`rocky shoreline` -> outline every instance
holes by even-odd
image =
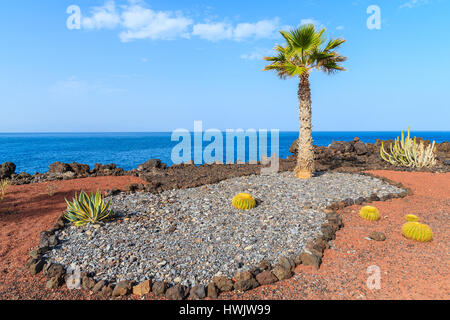
[[[349,142],[341,141],[334,141],[327,147],[322,147],[314,146],[316,166],[316,170],[320,172],[323,171],[339,169],[346,171],[381,170],[383,169],[401,171],[447,172],[450,172],[450,141],[448,141],[436,144],[436,151],[437,165],[432,168],[413,169],[394,166],[384,161],[380,155],[380,148],[384,142],[386,151],[395,140],[378,140],[374,143],[364,143],[357,138],[353,140]],[[287,159],[295,161],[298,147],[296,140],[291,146],[289,151],[294,154]],[[424,145],[426,146],[432,143],[428,140],[424,140]],[[418,143],[423,140],[418,137],[417,141]]]
[[[151,159],[137,167],[138,168],[127,171],[114,164],[97,164],[92,168],[85,164],[80,164],[75,162],[70,164],[58,162],[51,164],[48,172],[31,174],[23,172],[19,174],[15,173],[16,167],[14,163],[10,162],[0,164],[0,179],[10,178],[12,184],[16,185],[102,176],[121,176],[126,175],[138,177],[146,181],[148,185],[140,185],[130,186],[131,188],[155,192],[161,192],[166,190],[190,188],[212,183],[216,183],[225,179],[255,174],[259,174],[262,166],[259,162],[255,164],[207,164],[200,166],[189,164],[174,165],[169,167],[158,159]],[[380,148],[383,141],[377,140],[374,144],[364,143],[357,138],[350,142],[335,141],[327,147],[314,146],[315,153],[316,171],[320,173],[327,171],[360,172],[366,170],[389,169],[387,170],[408,171],[450,172],[450,142],[444,142],[436,145],[437,155],[437,164],[434,168],[414,169],[396,167],[382,160],[380,156]],[[284,159],[280,159],[280,172],[293,170],[296,164],[297,142],[293,141],[289,151],[294,154]],[[393,140],[384,141],[386,148],[391,144]],[[429,144],[429,141],[425,141],[425,145]]]

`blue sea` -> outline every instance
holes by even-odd
[[[16,172],[40,173],[48,171],[49,164],[58,161],[68,163],[75,162],[87,164],[93,167],[95,163],[114,163],[126,170],[132,169],[151,158],[158,158],[168,165],[172,165],[171,156],[173,147],[180,142],[171,140],[171,133],[159,133],[6,133],[0,134],[0,163],[10,161],[16,164]],[[400,134],[397,132],[313,132],[314,145],[327,146],[333,141],[350,141],[357,137],[364,142],[373,142],[377,139],[394,139]],[[284,158],[290,155],[289,148],[294,140],[298,137],[298,132],[279,132],[279,156]],[[412,136],[422,137],[438,143],[450,140],[450,132],[411,132]],[[270,131],[267,143],[270,147]],[[211,142],[203,142],[203,148],[207,145]],[[248,161],[248,141],[246,161]],[[272,154],[269,146],[269,154]]]

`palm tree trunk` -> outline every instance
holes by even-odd
[[[311,106],[311,93],[308,73],[305,73],[300,76],[300,80],[298,93],[299,103],[299,117],[300,127],[298,147],[297,165],[295,169],[296,178],[307,179],[311,178],[315,169],[314,164],[314,154],[312,134],[312,128],[311,119],[312,115]]]

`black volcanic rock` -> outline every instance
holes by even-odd
[[[338,151],[342,153],[346,153],[353,152],[354,150],[354,148],[350,142],[340,141],[331,141],[333,142],[329,145],[329,149],[333,150],[334,151]]]
[[[357,155],[364,155],[368,153],[368,150],[367,145],[360,141],[356,141],[358,142],[354,143],[354,148]]]
[[[159,169],[166,169],[167,165],[164,163],[162,163],[160,159],[151,159],[138,166],[137,170],[140,171],[146,171],[150,170],[154,168]]]
[[[79,164],[75,162],[71,163],[73,164],[70,164],[71,171],[75,173],[78,176],[86,176],[90,174],[90,169],[89,165],[85,164]]]
[[[121,168],[117,167],[115,163],[107,164],[97,164],[99,163],[95,164],[94,169],[91,171],[92,175],[97,176],[120,176],[125,174],[125,171]]]
[[[0,179],[9,179],[15,172],[16,166],[14,163],[10,162],[6,162],[0,165]]]

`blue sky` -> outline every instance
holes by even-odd
[[[66,0],[16,1],[0,1],[0,33],[3,45],[0,51],[0,102],[2,118],[0,132],[26,132],[171,131],[178,128],[193,129],[193,120],[203,120],[203,128],[262,128],[298,131],[297,79],[279,80],[274,74],[263,72],[264,62],[261,56],[270,54],[274,44],[282,42],[277,31],[309,22],[326,28],[329,36],[347,39],[340,52],[349,58],[345,65],[347,72],[330,76],[316,73],[312,74],[313,126],[317,131],[399,131],[410,126],[415,130],[450,130],[449,61],[450,0],[350,0],[346,1],[284,0],[281,5],[275,1],[199,0],[150,0],[142,1]],[[368,30],[366,23],[370,15],[366,11],[371,4],[379,6],[381,13],[381,30]],[[66,11],[71,4],[81,8],[81,29],[68,30],[66,23],[69,16]]]

